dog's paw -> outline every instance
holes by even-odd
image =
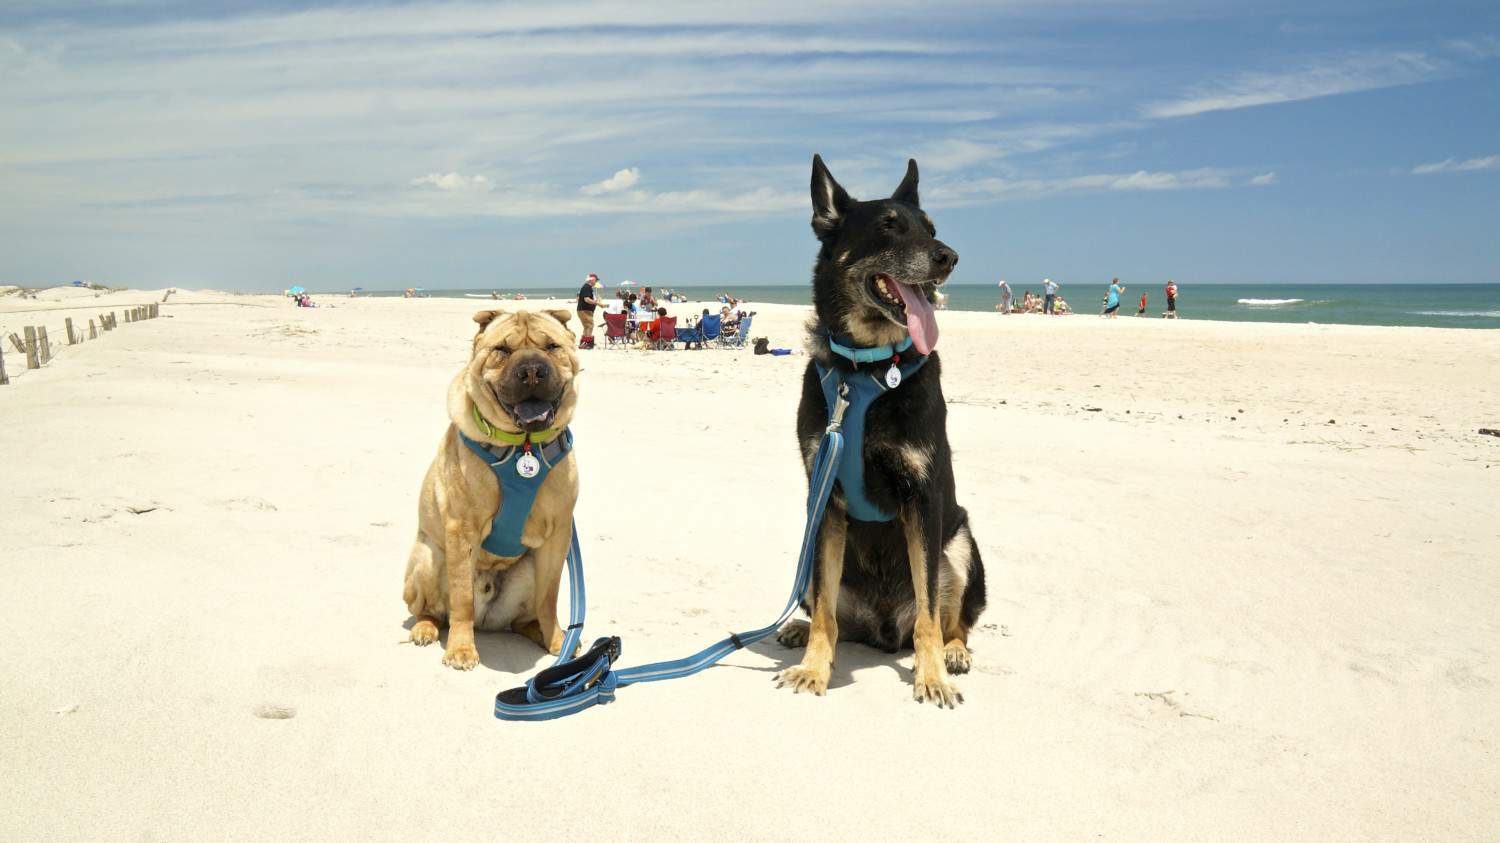
[[[971,670],[971,657],[970,652],[962,641],[955,639],[948,642],[944,648],[944,660],[948,673],[953,675],[964,674]]]
[[[776,637],[778,643],[787,648],[800,648],[806,646],[809,637],[810,625],[808,621],[795,619],[789,621],[778,630]]]
[[[914,680],[913,697],[919,703],[930,702],[940,708],[947,708],[952,709],[965,700],[957,687],[947,680],[946,676],[939,674],[935,676],[919,677]]]
[[[443,664],[459,670],[471,670],[478,664],[477,648],[471,643],[451,645],[444,653]]]
[[[809,692],[822,697],[826,692],[831,669],[826,666],[819,668],[810,667],[806,665],[800,665],[782,670],[776,677],[776,684],[777,688],[788,687],[795,693]]]
[[[410,630],[410,640],[418,646],[426,646],[437,640],[439,636],[438,626],[432,621],[425,618],[416,622]]]

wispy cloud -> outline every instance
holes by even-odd
[[[1057,178],[1017,178],[995,177],[962,182],[946,182],[926,191],[935,207],[969,205],[984,202],[1037,197],[1082,192],[1161,191],[1228,188],[1233,184],[1231,172],[1216,168],[1199,168],[1180,171],[1138,171],[1127,173],[1092,174]]]
[[[1247,185],[1254,187],[1261,187],[1273,185],[1277,183],[1277,174],[1273,171],[1254,176],[1248,180]]]
[[[488,191],[493,187],[493,183],[484,175],[467,176],[452,172],[445,174],[433,173],[410,180],[410,184],[414,186],[431,186],[443,191],[453,192],[470,191]]]
[[[1294,71],[1273,73],[1247,73],[1192,89],[1180,97],[1147,105],[1142,112],[1145,117],[1161,119],[1304,100],[1430,81],[1451,71],[1449,61],[1421,52],[1394,52],[1390,53],[1356,55],[1322,63],[1308,65]]]
[[[1422,175],[1441,173],[1466,172],[1500,169],[1500,155],[1479,157],[1463,160],[1449,158],[1442,161],[1417,165],[1411,170],[1411,174]]]
[[[599,182],[583,186],[579,191],[587,195],[594,196],[622,191],[635,185],[640,179],[640,170],[634,167],[618,170],[613,176]]]

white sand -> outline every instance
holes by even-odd
[[[0,561],[13,632],[0,657],[0,736],[10,780],[0,792],[0,838],[539,838],[756,838],[1493,839],[1500,834],[1500,569],[1500,441],[1475,431],[1500,425],[1500,332],[942,314],[944,366],[960,499],[969,510],[988,570],[990,605],[972,641],[976,671],[958,680],[968,703],[949,713],[910,701],[910,661],[846,644],[824,699],[774,690],[770,677],[796,656],[769,642],[691,680],[623,689],[617,704],[549,724],[506,724],[491,718],[492,696],[547,661],[519,636],[480,635],[481,668],[465,674],[442,667],[439,649],[407,646],[400,589],[421,477],[444,427],[443,390],[465,355],[476,301],[318,298],[332,307],[299,310],[280,298],[181,293],[162,307],[163,318],[121,328],[32,372],[7,348],[12,385],[0,388]],[[622,634],[627,664],[682,655],[729,631],[765,624],[785,599],[801,527],[803,483],[792,424],[804,360],[725,351],[659,353],[587,351],[577,434],[584,488],[578,515],[589,576],[589,635]],[[115,293],[80,304],[0,298],[0,329],[45,322],[57,346],[63,317],[160,300],[160,293]],[[799,347],[803,308],[758,306],[756,334]]]

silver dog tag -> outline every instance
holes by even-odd
[[[536,476],[539,472],[540,468],[540,464],[537,458],[528,452],[521,455],[516,462],[516,470],[519,475],[524,478],[531,478]]]
[[[902,374],[897,364],[892,364],[885,375],[885,382],[888,388],[893,389],[897,388],[902,383]]]

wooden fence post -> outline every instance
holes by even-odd
[[[25,346],[25,351],[28,369],[36,369],[40,368],[37,353],[37,340],[35,327],[27,326],[24,329],[26,339]]]
[[[9,379],[4,366],[4,356],[3,349],[0,349],[0,385],[5,385],[9,384]]]
[[[52,356],[50,346],[50,342],[47,336],[46,327],[38,327],[38,344],[40,355],[40,361],[44,364],[50,361]]]
[[[23,355],[27,352],[24,344],[18,335],[13,332],[9,334],[9,338],[11,341],[17,352]]]
[[[71,317],[65,319],[65,324],[68,342],[68,345],[72,345],[76,344],[75,333]]]
[[[89,319],[89,339],[93,340],[97,338],[97,332],[94,318]]]

